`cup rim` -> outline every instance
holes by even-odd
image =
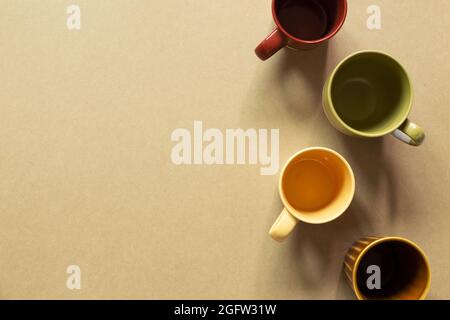
[[[340,217],[348,208],[353,200],[356,188],[356,184],[353,170],[349,163],[342,155],[335,151],[329,148],[323,147],[310,147],[301,150],[297,152],[288,159],[284,165],[279,178],[278,188],[280,197],[285,209],[297,219],[300,221],[311,224],[317,224],[315,225],[324,224],[333,221]],[[307,218],[312,212],[306,213],[296,209],[290,204],[285,195],[282,184],[285,173],[287,168],[292,161],[301,155],[307,152],[316,150],[317,151],[325,151],[334,155],[339,158],[346,168],[348,173],[350,174],[351,187],[350,194],[347,198],[343,207],[339,212],[332,217],[326,220],[322,221],[314,221]]]
[[[272,12],[273,18],[278,29],[282,32],[284,36],[296,42],[304,44],[318,44],[326,41],[330,39],[336,35],[340,30],[345,23],[348,11],[348,4],[347,0],[344,0],[344,12],[343,19],[337,24],[337,28],[333,31],[327,34],[323,37],[319,39],[315,40],[306,40],[298,38],[291,34],[287,32],[285,28],[282,25],[278,18],[276,10],[276,5],[279,0],[272,0]]]
[[[360,50],[349,55],[341,61],[338,64],[333,70],[329,77],[329,79],[326,83],[326,97],[330,110],[333,115],[345,129],[355,135],[370,138],[382,137],[395,131],[406,121],[411,111],[414,97],[414,93],[410,76],[402,64],[390,55],[384,52],[376,50]],[[331,89],[336,75],[344,64],[357,56],[365,55],[368,54],[374,54],[386,57],[397,64],[407,80],[410,93],[409,102],[404,114],[396,124],[382,131],[371,133],[355,129],[347,124],[338,114],[335,109],[331,93]]]
[[[426,285],[421,295],[417,300],[424,300],[427,296],[430,290],[431,282],[431,267],[428,258],[423,250],[414,242],[403,237],[397,236],[388,236],[386,237],[381,237],[367,245],[359,254],[355,261],[352,274],[352,286],[358,300],[365,300],[364,296],[359,289],[357,281],[357,274],[360,263],[366,253],[374,247],[381,243],[393,241],[404,243],[415,249],[422,257],[425,263],[427,270],[428,276]]]

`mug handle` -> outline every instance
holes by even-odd
[[[425,138],[425,133],[423,129],[414,123],[407,119],[398,129],[393,132],[393,135],[398,139],[410,145],[415,146],[420,146],[424,142]]]
[[[298,224],[298,220],[293,216],[285,209],[284,209],[279,216],[271,228],[269,232],[270,236],[275,240],[280,242],[287,238],[287,237],[294,229],[297,224]]]
[[[281,31],[277,28],[268,36],[261,42],[255,50],[256,55],[262,60],[264,61],[268,59],[276,53],[287,45],[286,38]]]

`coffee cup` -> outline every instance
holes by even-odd
[[[266,60],[283,48],[287,47],[298,50],[307,50],[312,49],[327,41],[336,35],[343,25],[345,21],[347,13],[347,0],[273,0],[272,5],[272,14],[276,25],[276,29],[264,39],[261,43],[255,50],[256,55],[262,60]]]
[[[384,53],[375,51],[362,51],[351,55],[338,64],[326,81],[323,91],[323,108],[328,119],[335,128],[347,135],[366,138],[375,138],[391,134],[409,145],[418,146],[422,144],[425,138],[425,134],[423,129],[408,119],[412,107],[413,91],[410,79],[407,73],[400,63],[390,56]]]
[[[415,243],[407,239],[400,237],[368,237],[357,240],[349,250],[346,255],[344,265],[344,272],[349,283],[357,298],[361,300],[421,300],[425,299],[430,289],[431,277],[430,265],[427,257],[422,249]],[[378,281],[374,277],[379,277]]]
[[[284,208],[269,232],[273,240],[282,241],[289,235],[300,221],[312,224],[323,224],[336,219],[344,213],[352,201],[355,191],[355,179],[351,166],[339,153],[327,148],[315,147],[302,150],[291,157],[282,170],[279,181],[279,192]]]

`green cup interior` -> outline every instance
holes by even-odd
[[[336,69],[331,82],[331,102],[335,112],[348,129],[360,135],[377,137],[392,132],[404,122],[410,110],[412,101],[412,89],[407,73],[399,63],[389,56],[378,52],[362,52],[349,57]]]

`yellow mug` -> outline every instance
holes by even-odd
[[[431,280],[431,274],[429,261],[422,249],[416,244],[409,240],[399,237],[367,237],[361,239],[354,243],[347,253],[344,264],[344,272],[348,281],[356,296],[360,300],[424,300],[429,292]],[[378,282],[378,288],[376,285],[376,278],[373,277],[379,277]]]
[[[352,201],[355,191],[355,178],[350,165],[340,154],[330,149],[319,147],[304,149],[291,157],[282,170],[279,182],[279,194],[285,207],[269,232],[272,238],[278,241],[284,240],[293,230],[299,221],[314,224],[321,224],[329,222],[337,218],[344,213]]]

